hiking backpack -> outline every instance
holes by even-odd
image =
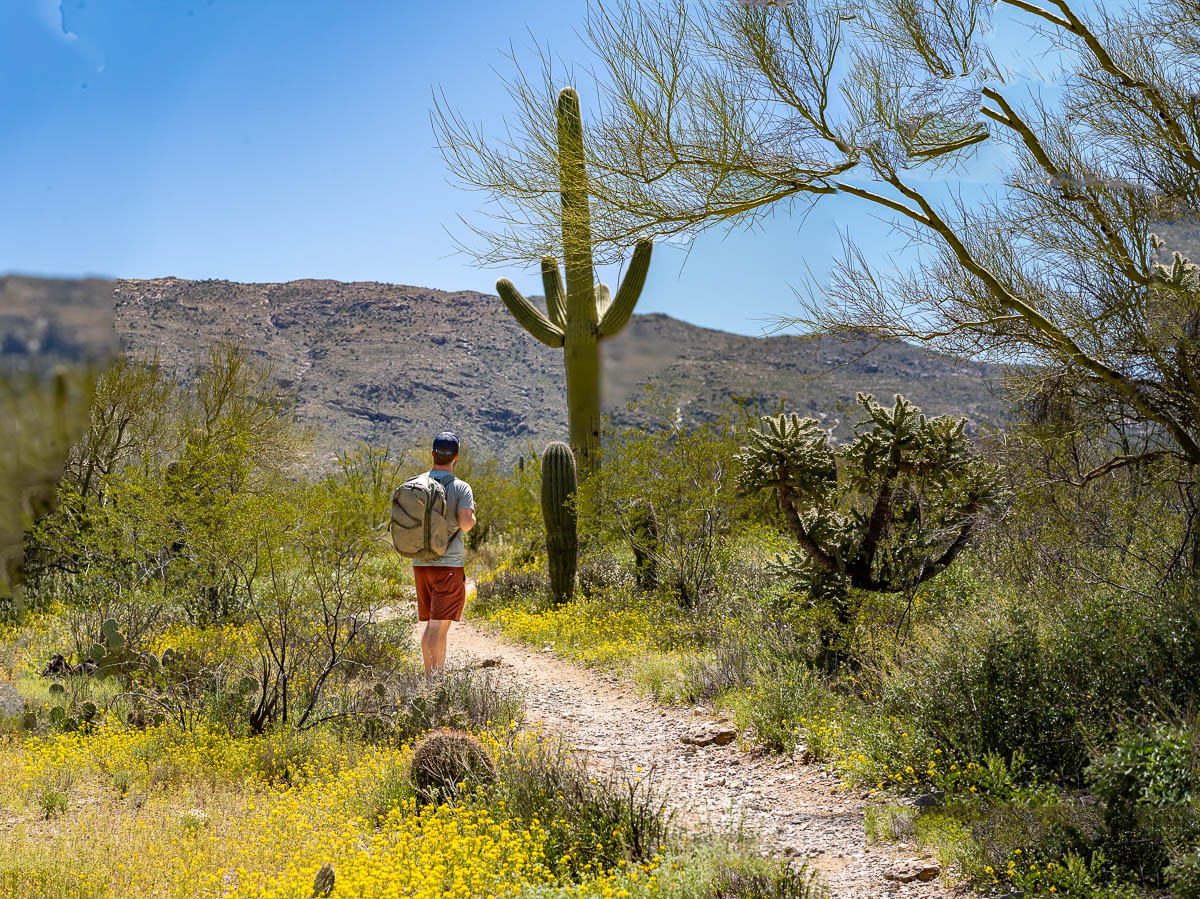
[[[458,529],[457,522],[452,520],[456,511],[449,508],[446,490],[440,482],[427,473],[422,473],[407,480],[394,490],[391,506],[390,530],[394,547],[404,556],[420,561],[433,561],[443,556]]]

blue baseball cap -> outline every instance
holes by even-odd
[[[457,454],[459,451],[459,441],[456,435],[452,432],[446,431],[438,434],[434,437],[433,444],[433,451],[440,453],[450,453]]]

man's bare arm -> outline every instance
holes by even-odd
[[[464,533],[468,532],[476,525],[476,517],[474,509],[459,509],[457,515],[459,528]]]

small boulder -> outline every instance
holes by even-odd
[[[944,791],[936,790],[917,797],[913,802],[914,807],[921,809],[925,809],[937,807],[943,803],[945,796]]]
[[[897,862],[883,875],[886,879],[903,883],[909,883],[915,881],[929,881],[938,876],[941,872],[940,866],[934,863],[917,859],[908,859]]]
[[[9,683],[0,683],[0,719],[20,717],[24,710],[24,700],[15,686]]]
[[[738,735],[737,729],[729,725],[720,724],[715,722],[705,722],[691,728],[681,736],[681,741],[685,744],[694,746],[725,745],[733,741]]]

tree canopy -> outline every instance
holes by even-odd
[[[746,226],[784,206],[797,212],[833,193],[853,196],[891,219],[919,250],[919,262],[908,272],[886,272],[848,236],[829,284],[812,291],[797,322],[829,333],[872,333],[917,342],[944,353],[1011,363],[1018,393],[1030,402],[1058,401],[1125,435],[1111,454],[1077,473],[1082,481],[1124,466],[1170,455],[1193,467],[1200,464],[1200,282],[1182,235],[1194,217],[1200,185],[1200,95],[1195,90],[1200,43],[1200,6],[1184,0],[1113,11],[1061,0],[1001,0],[998,5],[1054,49],[1060,90],[1047,98],[1004,69],[988,47],[992,3],[981,0],[884,0],[873,4],[799,0],[782,9],[715,0],[611,3],[592,2],[582,31],[598,62],[588,139],[592,226],[599,257],[610,258],[637,238],[689,234],[717,226]],[[543,55],[545,86],[528,79],[520,67],[508,86],[517,106],[504,140],[492,140],[441,101],[433,119],[450,169],[465,185],[483,190],[495,200],[496,227],[479,229],[478,257],[485,262],[528,261],[542,255],[557,226],[554,150],[545,140],[551,65]],[[1001,145],[1009,170],[988,200],[971,203],[949,196],[935,182],[989,145]]]

